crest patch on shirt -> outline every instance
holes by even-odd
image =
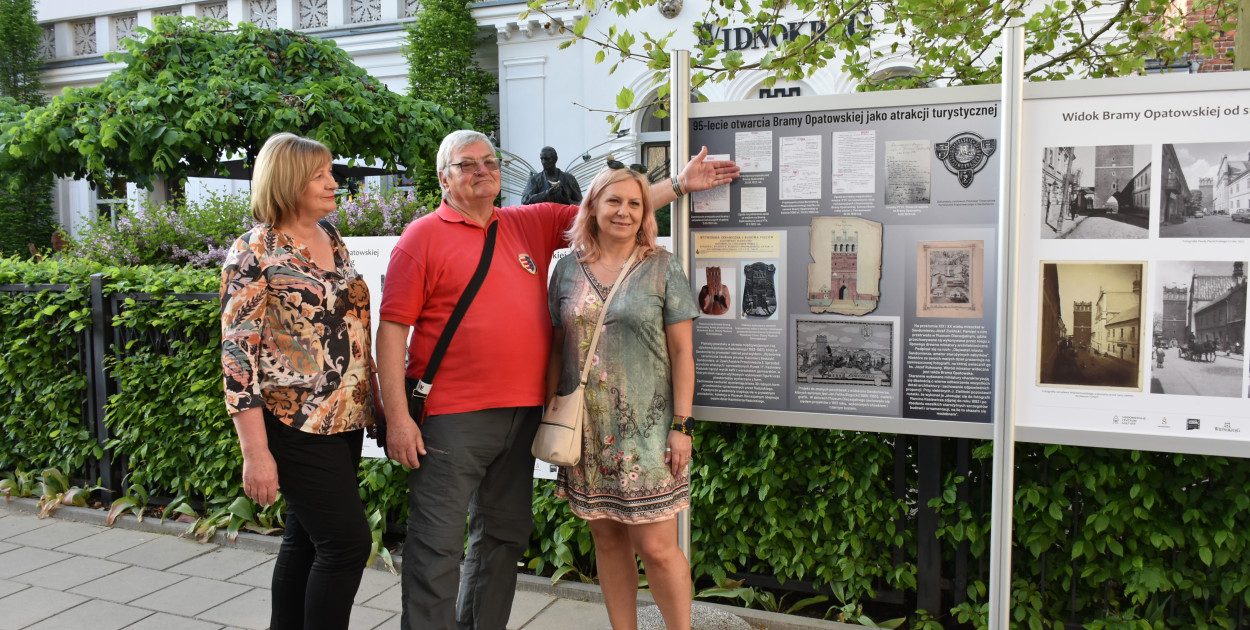
[[[531,274],[536,274],[537,267],[531,256],[523,253],[517,256],[520,264],[525,270]]]

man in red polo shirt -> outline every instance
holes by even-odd
[[[501,191],[500,167],[492,141],[478,132],[463,130],[448,135],[440,146],[436,164],[444,200],[438,210],[409,224],[392,252],[380,312],[376,351],[383,397],[387,404],[387,446],[390,456],[411,469],[408,479],[410,510],[403,556],[401,627],[407,630],[503,630],[509,617],[516,580],[516,564],[526,549],[532,524],[532,443],[542,412],[551,329],[547,305],[547,270],[554,250],[567,245],[565,232],[580,207],[548,203],[496,209],[492,203]],[[419,428],[408,413],[405,377],[420,378],[454,307],[476,269],[490,223],[498,223],[493,259],[484,281],[447,350],[425,404],[426,418]],[[679,192],[701,190],[729,182],[739,170],[732,162],[708,162],[705,149],[675,178],[652,185],[651,192],[656,208],[674,200]],[[469,518],[469,541],[463,568],[458,574],[467,511]]]

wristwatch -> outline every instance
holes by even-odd
[[[677,431],[685,435],[693,435],[695,419],[690,416],[683,416],[674,414],[670,428],[671,431]]]

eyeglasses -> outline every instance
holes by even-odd
[[[448,166],[457,166],[462,174],[475,174],[481,167],[485,167],[486,171],[491,173],[499,171],[501,167],[500,162],[496,160],[486,160],[480,163],[474,160],[462,160],[461,162],[451,163]]]
[[[611,169],[616,170],[627,168],[627,166],[623,163],[614,159],[608,159],[606,162],[606,166]],[[637,173],[644,175],[648,174],[648,170],[644,165],[635,163],[628,165],[629,169]]]

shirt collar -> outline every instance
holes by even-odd
[[[440,219],[449,222],[456,222],[463,223],[470,226],[479,227],[474,223],[470,222],[466,217],[446,203],[444,199],[435,213]],[[492,208],[492,215],[486,226],[480,226],[484,228],[490,225],[489,224],[498,220],[498,215],[497,208]]]

